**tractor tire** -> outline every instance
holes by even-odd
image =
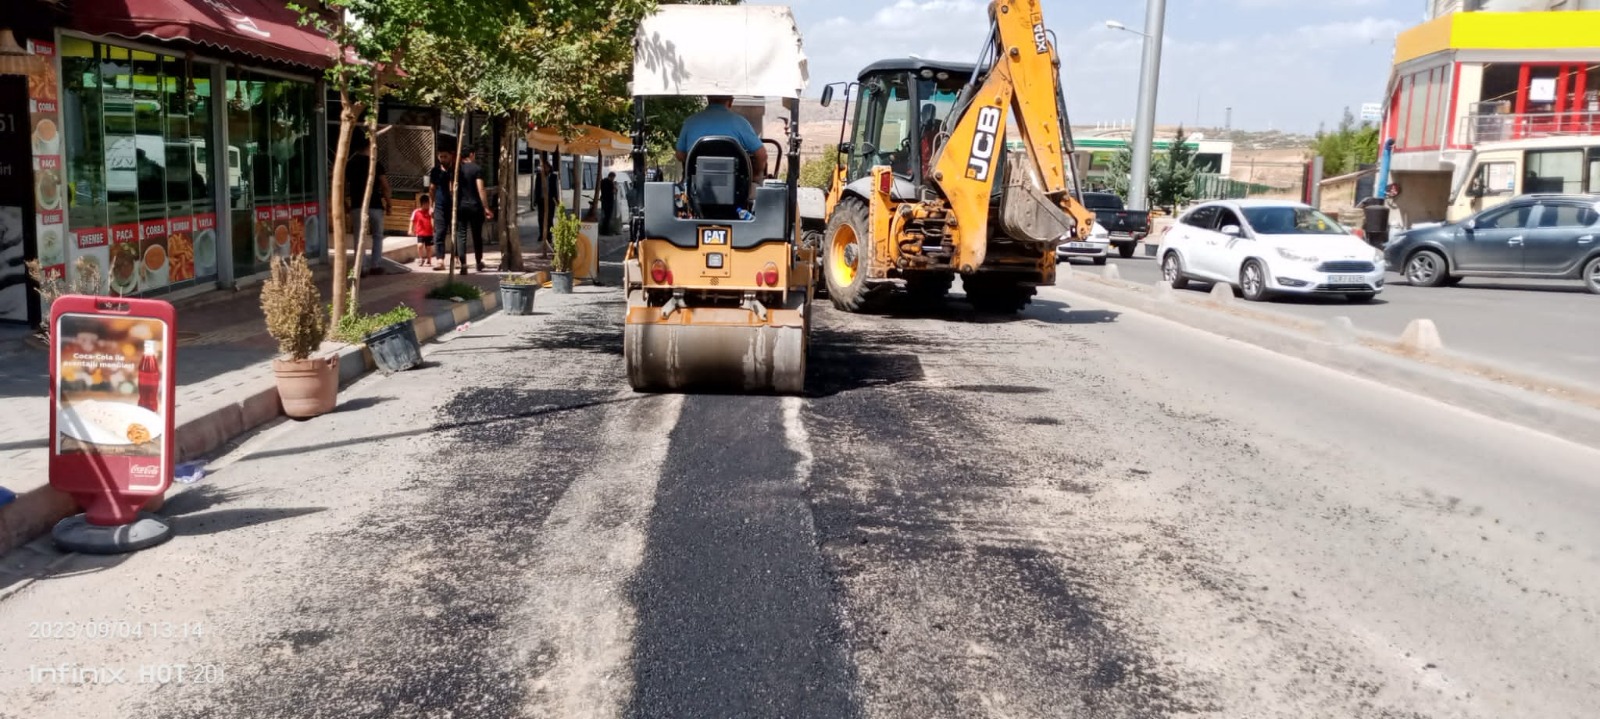
[[[864,201],[854,197],[841,199],[830,218],[822,239],[822,268],[829,300],[839,310],[853,313],[861,311],[866,305],[869,294],[866,279],[869,273],[873,248],[870,234],[869,211]]]
[[[937,303],[943,301],[953,284],[955,277],[953,273],[919,273],[906,278],[906,292],[917,302]]]
[[[1037,292],[1035,287],[1021,284],[1017,280],[994,276],[974,275],[963,278],[963,283],[969,303],[978,311],[987,314],[1015,314],[1025,309]]]
[[[816,298],[823,299],[827,297],[827,283],[821,271],[825,261],[822,255],[823,239],[823,231],[814,229],[807,229],[802,232],[801,239],[801,245],[815,252],[816,262],[812,268],[813,276],[813,283]]]
[[[1135,240],[1134,242],[1120,243],[1117,247],[1120,257],[1124,259],[1129,259],[1133,257],[1138,243]]]

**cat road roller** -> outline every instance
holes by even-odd
[[[653,98],[721,96],[759,100],[780,99],[788,112],[787,153],[777,140],[763,139],[764,145],[776,146],[771,169],[757,164],[734,137],[704,136],[686,150],[682,182],[652,181],[633,184],[630,238],[624,264],[626,298],[624,357],[630,383],[636,391],[666,392],[697,390],[793,394],[804,392],[816,251],[798,243],[799,101],[808,81],[800,34],[789,8],[778,6],[663,5],[641,23],[636,39],[631,93],[634,100],[633,177],[646,178],[647,103]]]
[[[859,312],[876,298],[902,286],[914,301],[939,302],[959,275],[968,300],[978,311],[1011,314],[1025,309],[1039,286],[1054,284],[1058,244],[1088,238],[1095,216],[1083,205],[1060,75],[1060,57],[1042,16],[1042,0],[989,0],[989,35],[975,64],[909,58],[885,59],[863,68],[856,83],[845,84],[846,110],[835,177],[825,201],[827,222],[822,241],[821,275],[830,301],[842,311]],[[859,87],[859,100],[850,114],[849,89]],[[823,105],[831,102],[833,85],[824,88]],[[1007,148],[1007,137],[1020,138],[1017,148]]]

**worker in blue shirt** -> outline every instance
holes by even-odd
[[[685,121],[680,131],[676,147],[676,156],[680,163],[685,161],[688,152],[699,139],[709,136],[727,136],[736,139],[753,158],[755,178],[764,177],[767,160],[767,151],[759,135],[745,118],[731,110],[732,96],[707,96],[708,106]]]

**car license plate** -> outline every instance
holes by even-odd
[[[1091,243],[1081,242],[1069,242],[1066,246],[1070,249],[1075,249],[1092,250],[1097,249],[1097,246]]]
[[[1361,275],[1330,275],[1328,279],[1328,284],[1366,284],[1366,278]]]

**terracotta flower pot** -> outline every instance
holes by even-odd
[[[336,354],[325,357],[296,360],[274,359],[272,363],[282,405],[286,416],[297,419],[304,419],[327,413],[335,407],[339,385],[339,359]]]

